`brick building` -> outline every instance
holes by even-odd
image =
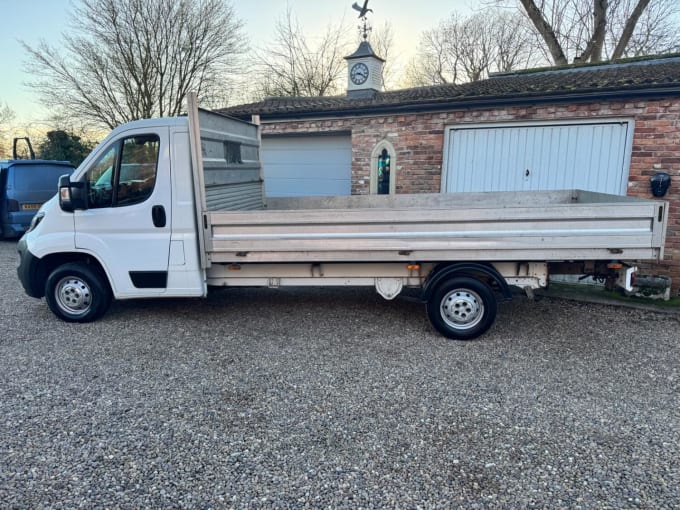
[[[657,173],[670,174],[671,186],[662,199],[671,202],[664,261],[648,271],[673,277],[673,294],[680,290],[680,55],[675,55],[592,65],[573,65],[562,68],[533,70],[497,75],[479,82],[380,92],[375,70],[382,61],[367,47],[348,57],[348,93],[341,97],[273,98],[257,103],[228,108],[222,112],[248,119],[257,115],[262,126],[263,159],[267,194],[274,196],[305,194],[347,194],[564,189],[577,188],[653,199],[649,180]],[[367,69],[368,79],[360,73]]]

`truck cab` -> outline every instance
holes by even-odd
[[[51,307],[64,319],[81,321],[94,319],[104,311],[113,296],[119,299],[160,296],[203,296],[207,289],[200,272],[193,200],[187,117],[135,121],[114,129],[70,176],[63,177],[60,182],[60,194],[39,209],[32,226],[17,246],[21,256],[19,275],[29,296],[46,298]],[[58,272],[50,281],[55,269],[66,266],[67,277]],[[67,278],[61,285],[53,283],[60,278]]]

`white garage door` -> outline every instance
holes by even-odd
[[[446,136],[442,190],[446,192],[515,191],[569,189],[578,189],[622,195],[626,195],[632,140],[633,120],[604,121],[579,121],[555,123],[515,123],[447,128]]]
[[[265,180],[265,194],[270,197],[334,195],[351,195],[351,138],[348,134],[340,136],[314,136],[270,138],[266,137],[262,139],[262,158]]]

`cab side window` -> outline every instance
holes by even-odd
[[[146,135],[125,139],[122,144],[122,153],[120,171],[117,188],[117,206],[136,204],[145,200],[152,194],[155,184],[159,149],[159,138],[155,135]]]
[[[88,208],[98,208],[111,207],[113,204],[113,186],[114,172],[118,165],[117,162],[120,143],[116,143],[105,152],[87,172],[88,194]]]
[[[116,207],[132,205],[145,201],[152,194],[155,184],[160,142],[158,135],[138,135],[121,140],[110,147],[99,159],[88,172],[88,204],[89,208]]]

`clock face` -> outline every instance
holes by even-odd
[[[354,84],[359,85],[363,84],[368,78],[369,74],[369,70],[365,63],[357,63],[352,66],[350,72],[350,78]]]

